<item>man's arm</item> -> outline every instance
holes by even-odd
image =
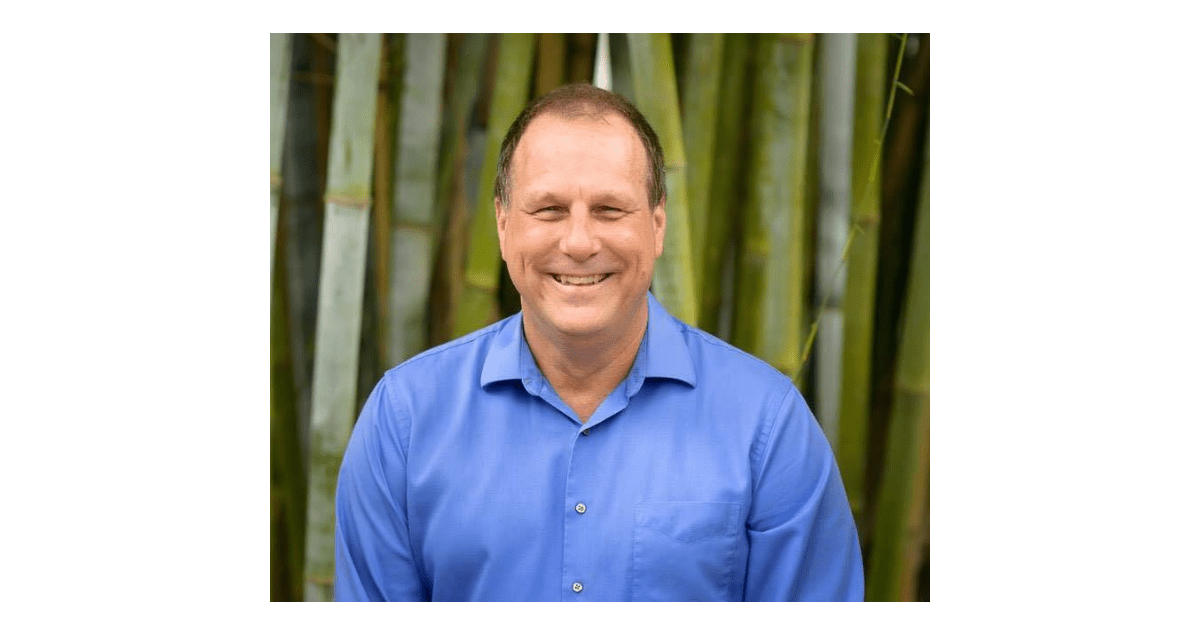
[[[855,525],[836,464],[829,444],[807,405],[790,384],[773,423],[757,444],[752,459],[757,466],[754,496],[748,521],[750,545],[745,590],[746,601],[863,601],[864,588],[861,554]]]
[[[410,545],[408,529],[406,499],[406,460],[401,436],[408,434],[407,423],[396,413],[385,382],[380,382],[370,396],[364,407],[347,446],[339,476],[336,497],[334,600],[339,601],[415,601],[428,600]]]

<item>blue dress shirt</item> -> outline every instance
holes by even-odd
[[[863,600],[863,573],[857,533],[830,446],[806,404],[789,380],[768,364],[674,318],[650,294],[647,329],[630,372],[584,425],[537,368],[523,334],[521,314],[419,355],[388,371],[368,399],[346,449],[337,487],[335,600],[639,601],[716,601]]]

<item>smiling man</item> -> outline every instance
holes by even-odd
[[[642,601],[862,600],[862,566],[856,531],[828,442],[791,382],[767,364],[669,316],[649,292],[655,260],[661,255],[667,218],[662,150],[653,130],[630,102],[587,84],[558,88],[530,104],[514,122],[502,145],[494,193],[497,230],[503,258],[521,298],[521,313],[411,359],[387,372],[362,411],[344,458],[338,485],[335,596],[339,600]]]

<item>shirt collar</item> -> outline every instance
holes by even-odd
[[[648,312],[648,327],[630,376],[638,381],[644,378],[670,378],[695,386],[696,378],[691,355],[684,339],[682,324],[671,316],[651,293],[647,292]],[[486,356],[481,372],[480,385],[484,386],[499,381],[528,379],[535,374],[540,376],[522,332],[523,317],[521,312],[501,322]]]

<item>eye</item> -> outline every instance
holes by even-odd
[[[553,219],[561,215],[563,208],[558,206],[547,206],[535,210],[531,213],[536,217],[542,219]]]
[[[626,213],[625,211],[619,208],[608,206],[599,206],[596,211],[602,217],[606,219],[614,220],[620,217]]]

